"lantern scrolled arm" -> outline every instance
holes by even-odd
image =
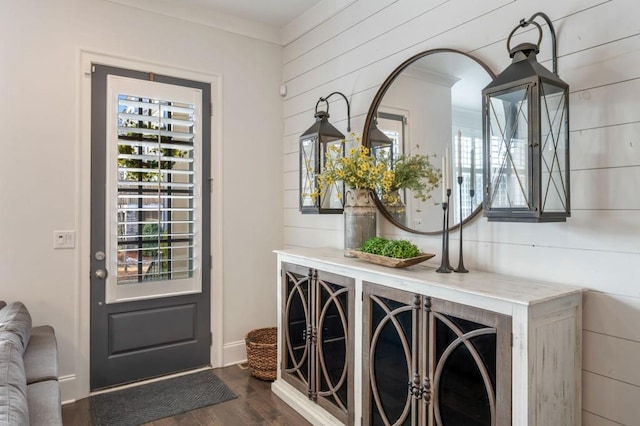
[[[537,27],[539,34],[537,45],[539,51],[542,38],[542,27],[534,20],[538,17],[542,17],[547,24],[551,35],[552,43],[552,67],[553,73],[557,75],[557,44],[555,30],[551,20],[544,12],[537,12],[527,20],[521,19],[520,23],[511,32],[507,41],[507,50],[511,53],[510,42],[512,37],[518,29],[527,27],[532,24]]]
[[[321,102],[325,102],[326,108],[327,118],[328,116],[329,108],[329,104],[328,99],[335,95],[340,95],[344,100],[346,104],[347,112],[347,118],[348,122],[347,127],[347,131],[349,132],[351,131],[350,120],[350,104],[346,96],[342,93],[338,91],[334,91],[325,97],[320,97],[317,102],[315,108],[315,112],[318,113],[318,107]]]

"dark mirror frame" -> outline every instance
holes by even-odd
[[[379,106],[386,93],[391,85],[400,74],[409,66],[420,59],[433,54],[440,53],[453,53],[462,55],[471,59],[480,65],[488,74],[491,80],[495,79],[495,75],[487,65],[472,55],[454,49],[444,48],[441,48],[424,51],[413,56],[401,63],[385,80],[376,94],[368,111],[364,126],[363,137],[363,143],[370,148],[369,143],[369,130],[373,120],[374,120]],[[410,228],[396,221],[387,210],[377,195],[375,195],[375,201],[378,209],[387,220],[396,226],[408,232],[425,235],[437,235],[442,233],[442,230],[434,231],[421,231]],[[482,209],[482,202],[476,209],[462,221],[462,224],[466,224],[477,216]],[[460,222],[454,225],[449,227],[449,230],[455,230],[460,227]],[[482,92],[478,92],[478,97],[482,96]],[[451,189],[455,192],[455,187]]]

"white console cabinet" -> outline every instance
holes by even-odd
[[[402,269],[389,268],[342,256],[342,251],[334,249],[278,249],[278,374],[271,390],[315,425],[337,424],[491,425],[581,426],[581,372],[582,288],[473,271],[467,274],[438,274],[432,267],[420,265]],[[291,314],[291,291],[300,294],[298,314]],[[329,358],[335,360],[334,377],[326,372]],[[338,333],[328,327],[332,320],[337,325]],[[309,289],[319,288],[315,297]],[[305,286],[307,274],[312,286]],[[330,308],[336,313],[326,315]]]

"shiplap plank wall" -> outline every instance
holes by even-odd
[[[640,3],[636,0],[544,0],[538,1],[516,0],[357,0],[335,16],[285,46],[283,78],[289,93],[284,102],[284,239],[286,246],[327,246],[340,248],[344,239],[341,215],[302,215],[298,213],[298,137],[313,121],[313,109],[318,98],[338,89],[350,98],[353,130],[360,135],[369,106],[380,84],[395,67],[412,55],[431,48],[454,48],[475,55],[497,73],[509,64],[505,43],[510,30],[522,19],[542,10],[553,19],[558,38],[559,73],[571,86],[571,181],[573,216],[564,224],[489,223],[481,217],[465,229],[465,261],[466,267],[584,286],[589,289],[584,298],[584,355],[583,424],[589,426],[640,425],[640,375],[637,361],[640,357],[640,288],[636,273],[640,259],[640,88]],[[381,219],[379,232],[385,236],[409,238],[426,251],[440,252],[440,238],[404,233]],[[331,122],[346,133],[346,109],[341,99],[331,103]],[[545,32],[539,60],[550,67],[549,33]],[[524,31],[514,42],[531,36]],[[458,234],[451,234],[453,246]]]

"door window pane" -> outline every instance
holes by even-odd
[[[107,302],[163,297],[200,291],[202,236],[202,145],[201,90],[156,82],[108,76],[106,201],[107,217],[105,226],[109,263],[106,292]]]
[[[118,270],[117,281],[118,285],[177,278],[190,278],[193,272],[194,208],[194,109],[191,105],[156,99],[148,99],[129,94],[118,94],[118,204],[117,242]]]

